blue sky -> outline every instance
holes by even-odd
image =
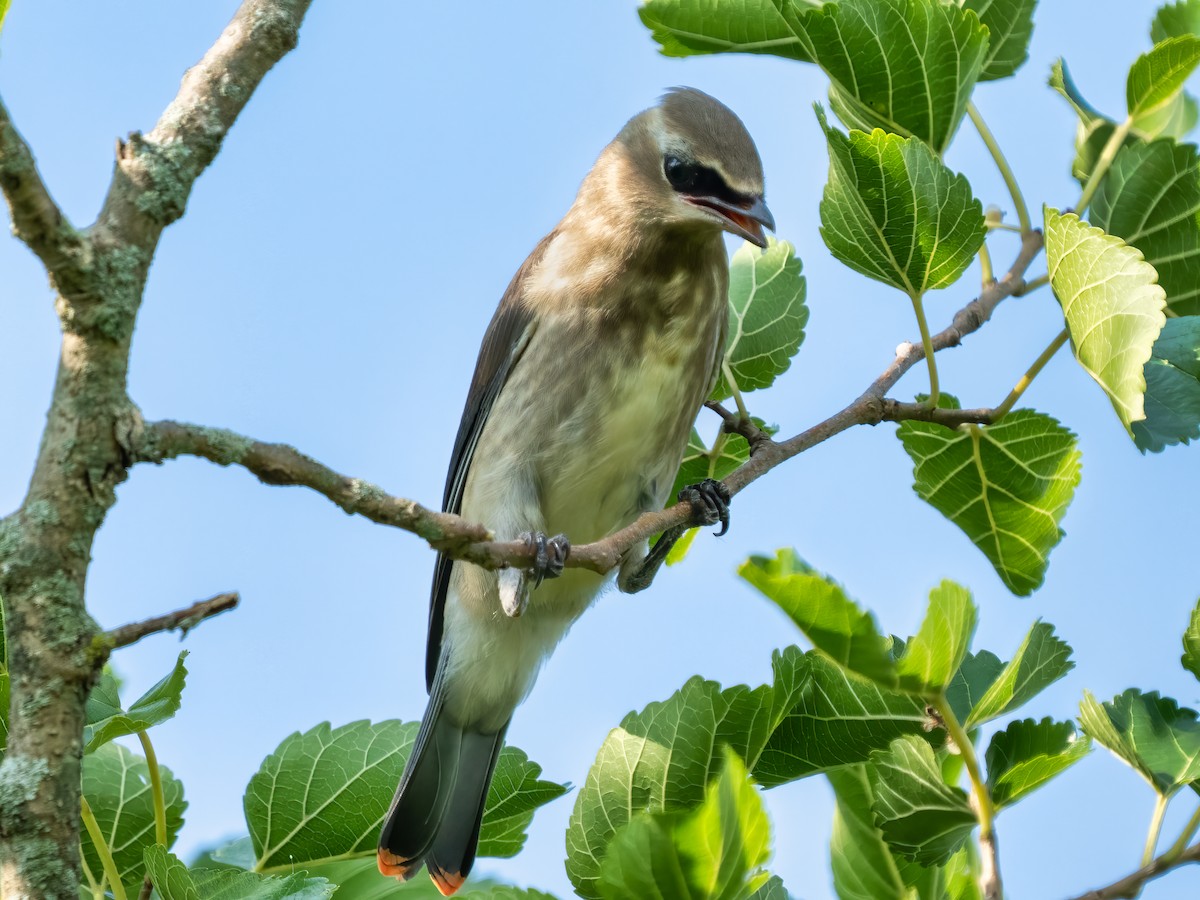
[[[795,434],[854,398],[916,331],[906,299],[842,267],[827,254],[816,226],[828,158],[811,108],[826,86],[815,68],[762,57],[661,58],[630,3],[403,4],[316,2],[294,53],[269,75],[192,196],[186,217],[163,236],[134,343],[129,390],[148,418],[177,418],[291,443],[338,469],[434,506],[481,334],[513,270],[566,210],[585,171],[623,122],[675,83],[701,87],[738,111],[759,144],[780,236],[796,243],[808,277],[811,317],[800,356],[772,390],[749,396],[751,411]],[[1105,699],[1129,686],[1160,690],[1195,706],[1200,686],[1178,666],[1179,638],[1200,588],[1192,515],[1200,502],[1195,453],[1184,447],[1143,458],[1126,437],[1101,390],[1063,352],[1030,390],[1026,401],[1079,433],[1084,474],[1043,588],[1028,600],[1011,596],[967,538],[911,492],[911,466],[889,426],[857,429],[791,462],[735,499],[729,535],[699,539],[685,565],[666,571],[647,594],[605,596],[579,623],[545,669],[508,735],[555,779],[581,784],[600,741],[628,710],[665,697],[696,672],[726,684],[766,680],[772,649],[799,640],[788,621],[733,574],[744,556],[788,545],[837,578],[894,633],[915,630],[929,589],[945,576],[971,587],[982,614],[975,644],[1008,658],[1035,617],[1045,617],[1075,648],[1078,668],[1022,712],[1070,718],[1085,687]],[[159,758],[184,780],[190,804],[181,846],[185,852],[243,831],[240,794],[261,760],[288,734],[322,721],[420,717],[430,551],[412,536],[346,517],[316,494],[264,487],[242,472],[187,460],[134,471],[95,544],[88,603],[106,628],[236,588],[243,607],[193,632],[183,711],[155,735]],[[93,220],[109,180],[115,138],[151,127],[185,71],[217,36],[237,4],[16,0],[2,36],[0,88],[59,202],[79,226]],[[1146,47],[1154,2],[1044,1],[1028,64],[1015,79],[981,86],[975,100],[1008,153],[1032,206],[1071,204],[1079,194],[1068,173],[1075,125],[1064,103],[1043,86],[1051,61],[1064,52],[1080,87],[1103,110],[1122,110],[1126,66]],[[1096,752],[1068,775],[999,818],[1002,864],[1012,897],[1058,897],[1106,882],[1135,868],[1153,805],[1152,791],[1105,752]],[[52,384],[58,338],[50,291],[36,259],[8,236],[0,240],[0,511],[14,509],[26,488]],[[995,404],[1062,324],[1055,299],[1046,291],[1003,304],[992,325],[940,359],[943,386],[971,406]],[[818,777],[769,792],[778,871],[796,896],[830,898],[827,842],[832,799]],[[539,813],[523,855],[479,869],[570,896],[561,860],[573,794]],[[1002,183],[968,122],[947,156],[985,202],[1007,203]],[[162,677],[180,646],[160,636],[120,653],[114,662],[135,693]],[[974,294],[978,270],[926,302],[936,328]],[[1149,900],[1197,895],[1200,873],[1191,870],[1151,886]],[[1193,809],[1180,797],[1164,831],[1172,838]],[[1012,235],[991,240],[998,267],[1016,252]],[[914,368],[896,395],[921,392],[925,371]]]

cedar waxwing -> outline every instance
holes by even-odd
[[[411,878],[424,863],[441,893],[451,895],[463,884],[474,860],[489,785],[513,710],[530,691],[540,665],[610,579],[579,568],[563,569],[571,544],[597,541],[666,503],[694,420],[718,377],[726,339],[728,266],[722,231],[765,247],[764,227],[775,227],[765,203],[762,167],[755,145],[740,120],[723,104],[695,89],[678,88],[628,122],[591,169],[563,221],[540,242],[513,278],[485,335],[451,458],[443,508],[491,528],[498,540],[525,540],[536,553],[533,571],[489,570],[439,556],[433,576],[426,673],[431,698],[380,836],[377,865],[383,874]],[[679,530],[649,549],[645,543],[626,554],[615,581],[622,591],[646,588]],[[696,509],[692,524],[727,523],[727,491],[711,480],[680,492]]]

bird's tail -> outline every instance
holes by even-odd
[[[445,710],[440,677],[435,684],[409,760],[390,808],[384,820],[377,853],[378,868],[383,874],[408,879],[417,873],[424,862],[435,885],[444,896],[450,896],[462,885],[474,862],[488,790],[508,724],[495,733],[481,734],[455,724]]]

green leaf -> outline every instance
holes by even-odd
[[[1073,724],[1045,718],[1039,722],[1032,719],[1016,720],[1005,729],[993,735],[986,754],[988,785],[994,801],[999,808],[1012,805],[1087,755],[1091,744],[1086,736],[1078,737]]]
[[[954,677],[944,693],[956,718],[960,721],[965,721],[974,707],[1003,671],[1005,665],[994,653],[984,650],[976,654],[967,653]]]
[[[1133,124],[1133,133],[1146,140],[1164,137],[1179,141],[1194,129],[1200,116],[1200,107],[1194,97],[1185,91],[1180,91],[1173,98],[1158,109],[1138,117]]]
[[[152,687],[125,711],[120,706],[117,682],[111,671],[106,668],[90,694],[87,704],[87,723],[84,730],[84,754],[93,752],[100,746],[118,737],[137,733],[172,718],[181,706],[181,694],[185,684],[187,671],[183,663],[189,651],[181,651],[171,672]]]
[[[152,845],[145,850],[145,864],[161,900],[288,900],[323,900],[332,896],[339,887],[322,878],[311,877],[306,873],[294,873],[282,877],[229,869],[189,869],[176,857],[159,845]],[[382,884],[386,884],[375,872],[375,880]],[[389,891],[395,894],[395,887],[388,884]]]
[[[615,834],[601,867],[599,885],[602,896],[614,900],[629,898],[709,898],[725,900],[748,898],[768,881],[763,867],[770,852],[769,824],[759,793],[740,759],[726,747],[721,774],[709,785],[702,803],[689,813],[640,813]]]
[[[1180,0],[1178,2],[1160,7],[1156,14],[1151,26],[1151,39],[1156,44],[1175,37],[1200,34],[1200,0]]]
[[[244,801],[246,818],[259,869],[288,868],[348,856],[374,854],[380,824],[418,730],[418,724],[392,721],[377,723],[358,721],[335,729],[325,722],[302,734],[292,733],[264,762],[247,786]],[[501,753],[488,798],[480,838],[479,855],[511,856],[521,848],[534,809],[562,794],[567,787],[537,779],[541,769],[516,748],[506,747]]]
[[[739,390],[744,393],[770,386],[778,376],[787,370],[803,339],[809,312],[805,304],[806,280],[800,273],[802,265],[790,243],[769,239],[768,247],[762,251],[747,242],[735,253],[730,264],[728,336],[724,361],[731,370]],[[723,370],[709,399],[720,402],[733,395],[732,389]]]
[[[1152,355],[1145,368],[1147,386],[1145,398],[1146,419],[1132,424],[1135,444],[1143,451],[1159,452],[1168,445],[1188,442],[1200,436],[1200,315],[1168,319],[1153,348]]]
[[[799,27],[808,36],[814,58],[832,80],[831,100],[838,115],[853,126],[865,123],[905,137],[917,136],[940,155],[948,146],[958,128],[987,57],[988,32],[974,12],[937,0],[840,0],[799,16]]]
[[[1145,418],[1144,397],[1146,386],[1143,370],[1164,323],[1165,293],[1152,266],[1144,261],[1140,252],[1119,239],[1083,222],[1073,213],[1061,214],[1055,209],[1045,208],[1045,246],[1051,286],[1062,307],[1077,361],[1104,388],[1128,433],[1132,434],[1132,423]]]
[[[945,581],[931,592],[928,610],[918,635],[911,639],[897,659],[893,642],[881,634],[871,614],[849,599],[840,585],[810,569],[793,550],[781,549],[774,558],[752,556],[738,569],[741,576],[783,609],[818,650],[849,671],[881,685],[923,695],[940,693],[957,673],[975,628],[976,612],[968,591],[953,582]]]
[[[894,740],[889,749],[873,753],[868,771],[874,802],[875,822],[892,851],[904,858],[925,866],[942,865],[965,844],[976,822],[965,792],[944,782],[937,759],[928,744],[913,735]]]
[[[1170,308],[1180,314],[1200,313],[1200,184],[1200,157],[1195,146],[1166,140],[1156,140],[1150,143],[1136,142],[1122,147],[1092,199],[1089,216],[1091,224],[1137,248],[1155,269]]]
[[[956,583],[946,580],[931,591],[927,613],[917,635],[910,639],[896,665],[901,687],[907,690],[927,695],[941,692],[953,679],[965,656],[976,627],[977,611],[969,591]]]
[[[395,897],[404,900],[442,900],[442,894],[430,879],[422,875],[407,882],[399,883],[394,879],[380,877],[373,853],[370,858],[361,858],[305,867],[308,875],[322,878],[335,885],[338,900],[390,900]],[[552,895],[532,889],[522,889],[473,874],[455,896],[464,900],[556,900]]]
[[[672,57],[719,53],[745,53],[768,54],[801,61],[811,61],[802,35],[798,36],[789,24],[783,0],[656,0],[648,0],[638,11],[643,24],[650,29],[663,54]],[[822,0],[786,0],[786,5],[803,9],[819,6]]]
[[[865,765],[857,765],[830,771],[827,776],[834,791],[837,802],[830,845],[830,858],[835,891],[840,900],[909,900],[910,894],[880,830],[876,827],[872,809],[874,797]]]
[[[1049,86],[1067,100],[1083,124],[1088,124],[1105,119],[1104,115],[1089,103],[1083,96],[1075,84],[1064,59],[1060,58],[1052,65],[1048,82]]]
[[[892,740],[905,734],[924,735],[928,720],[923,699],[912,695],[888,690],[853,676],[831,660],[816,651],[804,655],[807,677],[793,693],[793,707],[779,718],[753,768],[754,777],[766,788],[837,767],[865,762],[873,750],[887,747]],[[782,659],[776,658],[776,685],[781,682],[789,657],[786,652]],[[772,715],[778,717],[780,691],[777,686]]]
[[[855,130],[846,135],[828,125],[820,108],[817,115],[828,141],[831,168],[821,204],[822,236],[833,255],[852,269],[913,296],[950,285],[961,276],[981,246],[986,229],[981,204],[972,195],[968,180],[946,168],[924,143],[877,130],[869,134]]]
[[[1033,16],[1038,0],[960,0],[960,5],[977,13],[981,22],[989,30],[989,44],[979,81],[987,81],[1010,77],[1028,60],[1028,48],[1033,29]]]
[[[740,756],[760,784],[769,788],[831,767],[864,762],[872,750],[884,747],[898,735],[920,733],[926,718],[922,701],[853,679],[818,653],[805,654],[793,647],[773,656],[773,683],[753,689],[743,685],[725,688],[695,676],[667,700],[630,714],[607,736],[578,795],[567,833],[567,872],[581,897],[601,897],[598,879],[612,837],[640,811],[685,811],[702,803],[706,781],[719,765],[718,748],[727,745]]]
[[[1126,90],[1129,115],[1135,119],[1153,112],[1171,102],[1200,62],[1200,38],[1189,34],[1165,40],[1156,44],[1153,49],[1138,58],[1129,71]]]
[[[919,496],[957,525],[987,557],[1004,583],[1014,593],[1025,597],[1043,583],[1051,552],[1065,534],[1059,525],[1080,481],[1080,457],[1075,436],[1051,417],[1031,410],[1015,410],[993,426],[971,426],[952,430],[936,424],[909,420],[900,424],[896,434],[914,463],[914,489]],[[942,393],[938,406],[955,409],[960,405],[955,397]]]
[[[968,730],[1019,708],[1047,687],[1067,674],[1075,665],[1070,659],[1071,647],[1055,635],[1053,625],[1038,621],[1031,628],[1011,661],[1007,663],[968,715],[963,726]]]
[[[0,0],[0,29],[2,29],[3,25],[11,4],[11,0]]]
[[[1160,795],[1171,795],[1183,785],[1200,780],[1200,723],[1194,710],[1179,706],[1174,699],[1162,697],[1156,692],[1144,693],[1132,687],[1109,702],[1100,703],[1086,690],[1080,706],[1080,722],[1085,732],[1141,774]]]
[[[122,882],[130,896],[137,897],[145,872],[143,851],[155,842],[155,826],[152,789],[146,761],[123,746],[109,743],[83,759],[82,790],[111,852]],[[166,767],[159,765],[163,791],[169,847],[174,842],[182,825],[186,805],[181,784]],[[102,864],[89,835],[85,829],[81,836],[82,857],[91,872],[102,872]]]
[[[783,609],[816,648],[850,671],[889,687],[897,686],[897,675],[889,640],[882,635],[869,611],[865,611],[847,597],[841,586],[811,569],[793,550],[780,549],[775,558],[752,556],[739,567],[738,574]]]
[[[766,883],[761,887],[751,896],[750,900],[793,900],[785,888],[782,879],[774,875],[769,877]]]
[[[516,855],[522,848],[536,809],[551,802],[564,794],[571,786],[541,779],[542,767],[529,759],[525,753],[516,747],[507,746],[501,751],[492,780],[480,835],[478,854],[487,857],[508,858]]]
[[[1183,642],[1184,652],[1181,658],[1181,665],[1200,680],[1200,600],[1192,612],[1189,625],[1183,636]]]

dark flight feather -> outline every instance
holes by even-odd
[[[443,499],[443,512],[460,514],[463,494],[475,448],[483,431],[492,407],[528,342],[536,325],[533,312],[523,301],[524,285],[529,275],[539,262],[556,232],[551,232],[537,246],[512,279],[485,333],[453,449]],[[444,621],[444,610],[453,560],[439,553],[432,582],[426,664],[427,691],[432,689],[440,655]]]

